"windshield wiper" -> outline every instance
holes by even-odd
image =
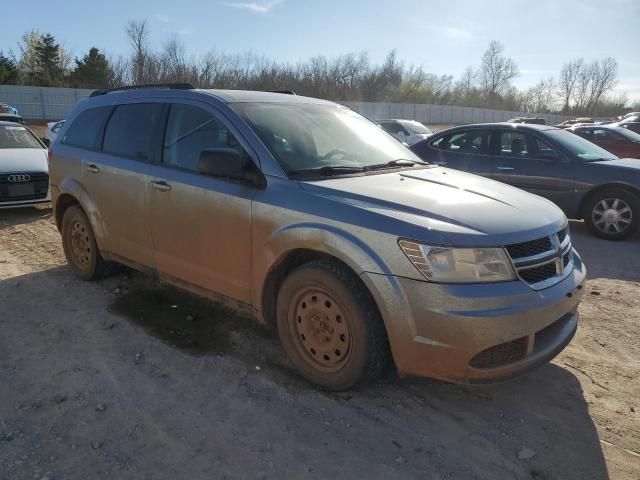
[[[324,176],[329,176],[341,174],[359,173],[365,171],[364,167],[357,166],[339,165],[328,165],[314,168],[293,170],[289,171],[289,175],[303,175],[308,174]]]
[[[379,164],[375,164],[364,167],[365,170],[371,170],[382,169],[392,167],[399,167],[412,166],[417,164],[422,165],[430,165],[426,162],[406,159],[400,158],[401,159],[396,159],[388,162]]]

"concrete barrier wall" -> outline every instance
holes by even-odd
[[[517,112],[444,105],[412,104],[376,102],[339,102],[372,120],[395,118],[412,119],[428,124],[462,124],[504,121],[514,117],[527,116],[541,116],[550,124],[556,124],[569,118],[561,115],[539,114],[528,112]],[[64,119],[71,111],[77,102],[88,97],[93,90],[89,89],[81,89],[0,85],[0,103],[7,103],[17,108],[22,116],[28,120],[55,120]]]

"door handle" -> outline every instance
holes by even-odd
[[[160,180],[155,180],[151,182],[151,184],[152,188],[156,190],[164,192],[172,190],[171,189],[171,185],[170,185],[164,181]]]
[[[514,169],[514,167],[499,166],[498,168],[497,166],[497,170],[504,171],[513,171]]]
[[[99,173],[101,169],[94,164],[91,164],[87,166],[87,170],[92,173]]]

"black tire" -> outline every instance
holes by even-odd
[[[389,361],[389,346],[383,321],[371,295],[359,278],[347,268],[335,262],[323,260],[317,260],[303,265],[293,270],[283,282],[277,295],[276,318],[279,335],[284,349],[294,366],[306,379],[323,388],[334,391],[346,390],[362,382],[375,380]]]
[[[65,211],[62,223],[61,233],[64,252],[68,263],[76,275],[82,279],[88,281],[101,279],[108,275],[112,270],[113,264],[104,260],[99,251],[91,225],[86,215],[80,207],[75,205],[70,207]]]
[[[620,189],[608,189],[597,192],[589,197],[585,205],[583,217],[588,228],[595,236],[608,240],[622,240],[634,234],[638,229],[640,222],[640,198],[630,192]],[[614,225],[601,221],[605,219],[602,212],[607,212],[606,206],[613,207],[624,212],[613,219],[618,218],[618,231]],[[628,207],[628,211],[623,207]],[[618,203],[613,203],[617,200]]]

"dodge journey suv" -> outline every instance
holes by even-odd
[[[573,247],[566,216],[549,201],[496,181],[426,163],[382,129],[349,109],[327,101],[280,93],[192,89],[188,84],[172,84],[99,91],[76,107],[52,146],[50,171],[55,217],[68,262],[77,275],[89,281],[104,276],[115,262],[153,273],[166,282],[249,313],[276,329],[291,363],[304,377],[326,389],[342,390],[379,375],[391,355],[398,372],[460,382],[483,382],[506,378],[550,360],[568,344],[576,330],[586,268]]]

